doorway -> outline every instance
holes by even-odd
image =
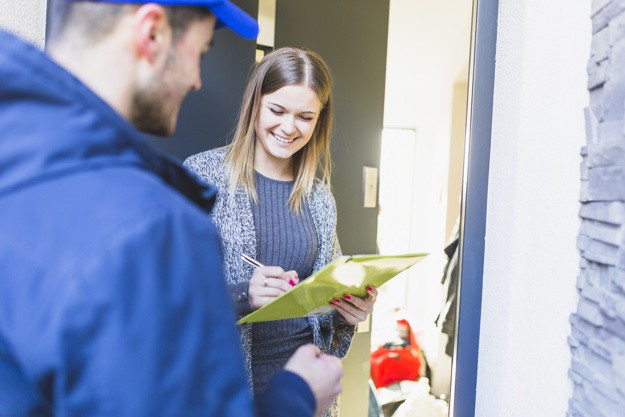
[[[413,383],[402,381],[376,388],[385,416],[436,415],[447,416],[451,386],[451,355],[453,351],[453,327],[457,272],[445,274],[446,266],[453,254],[446,255],[445,246],[458,241],[456,233],[459,220],[467,106],[472,6],[471,0],[455,1],[453,7],[437,3],[395,0],[390,2],[384,124],[381,146],[380,177],[380,213],[378,221],[378,247],[382,254],[420,252],[430,253],[428,258],[382,288],[373,316],[372,351],[390,342],[397,320],[407,320],[415,334],[424,363],[421,378]],[[397,403],[402,405],[391,415]]]

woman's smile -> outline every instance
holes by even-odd
[[[290,144],[294,142],[297,138],[289,139],[272,132],[272,134],[277,141],[281,143],[288,144]]]

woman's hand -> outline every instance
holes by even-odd
[[[248,297],[251,308],[255,310],[263,306],[289,290],[299,282],[298,276],[296,271],[285,271],[281,268],[277,266],[263,266],[256,268],[249,282]]]
[[[367,296],[361,298],[351,295],[346,295],[341,299],[336,299],[330,302],[330,303],[343,318],[350,324],[355,325],[365,320],[372,311],[378,293],[376,287],[367,287]]]

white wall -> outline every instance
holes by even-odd
[[[0,0],[0,27],[1,27],[27,40],[41,48],[43,48],[45,36],[46,8],[47,2],[43,0]]]
[[[500,0],[486,234],[486,240],[477,393],[476,416],[485,417],[527,416],[538,417],[565,416],[571,387],[567,374],[571,359],[567,338],[570,332],[569,315],[574,311],[577,299],[575,286],[579,260],[576,241],[579,226],[578,211],[580,149],[585,140],[583,109],[589,101],[586,89],[586,65],[589,57],[591,36],[590,1],[550,0]]]

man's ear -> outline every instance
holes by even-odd
[[[136,51],[139,56],[152,64],[164,53],[168,51],[171,41],[172,35],[172,31],[168,21],[165,9],[161,6],[156,4],[145,4],[136,9],[133,16],[134,20],[134,30]]]

